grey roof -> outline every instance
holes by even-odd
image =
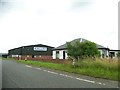
[[[32,45],[22,46],[20,47],[26,47],[37,46],[44,46],[54,48],[54,47],[42,44],[34,44],[36,45]]]
[[[28,45],[15,48],[11,49],[8,50],[10,50],[19,49],[25,47],[38,46],[44,46],[54,48],[54,47],[46,45],[40,44],[37,44],[33,45]]]
[[[83,38],[77,38],[79,39],[75,39],[71,41],[69,41],[73,44],[77,41],[83,42],[88,41],[90,41]],[[57,47],[52,50],[60,50],[67,49],[66,46],[66,44],[64,44],[62,45]],[[97,48],[100,48],[103,49],[101,48],[105,49],[107,48],[98,44],[96,44],[97,46]]]

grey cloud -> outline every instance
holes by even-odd
[[[71,9],[75,10],[76,9],[82,9],[88,7],[92,4],[92,1],[88,0],[74,0],[71,6]]]
[[[0,13],[6,13],[12,11],[10,10],[14,10],[17,9],[22,8],[22,2],[21,4],[20,0],[0,0]]]
[[[8,0],[0,0],[0,12],[5,12],[10,6],[10,2],[9,4]]]

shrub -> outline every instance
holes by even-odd
[[[97,47],[95,43],[87,41],[86,42],[82,42],[76,41],[73,45],[71,42],[67,42],[67,52],[69,56],[77,60],[85,58],[89,58],[88,57],[92,59],[92,58],[99,57],[100,56],[100,52],[99,52]]]

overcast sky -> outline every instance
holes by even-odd
[[[79,38],[83,38],[91,41],[109,48],[112,49],[118,49],[118,1],[120,0],[0,0],[0,42],[1,40],[0,47],[0,53],[7,53],[8,50],[14,48],[22,46],[38,44],[42,44],[51,46],[56,47],[74,39]]]

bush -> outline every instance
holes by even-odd
[[[95,43],[87,41],[85,42],[81,42],[77,41],[73,44],[70,43],[72,42],[67,42],[67,52],[69,56],[77,60],[85,58],[89,58],[87,57],[92,58],[99,57],[100,56],[100,52],[99,52],[97,47]]]
[[[117,55],[117,57],[120,57],[120,50]]]

